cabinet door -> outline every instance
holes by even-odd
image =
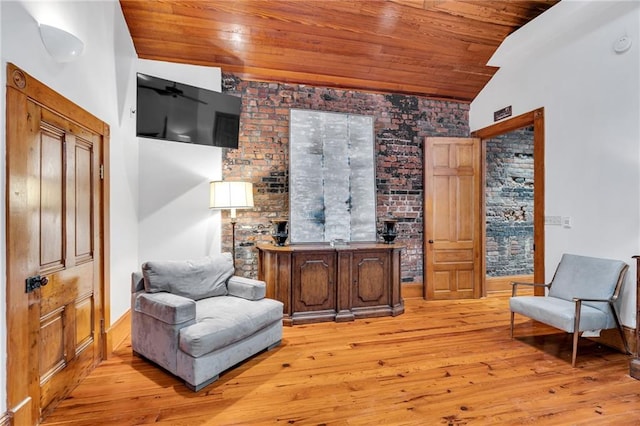
[[[336,288],[335,283],[336,281],[335,252],[317,252],[315,253],[297,253],[294,255],[293,292],[293,303],[295,312],[323,311],[336,309]]]
[[[352,266],[353,280],[352,307],[366,307],[382,305],[389,305],[390,298],[389,255],[388,251],[372,251],[370,252],[360,252],[354,253]]]

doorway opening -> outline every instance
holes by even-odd
[[[489,293],[510,291],[510,282],[517,279],[544,283],[544,110],[541,108],[492,125],[474,132],[473,136],[481,139],[483,166],[483,196],[481,217],[483,217],[482,244],[483,297]],[[491,160],[502,164],[490,164]]]
[[[534,162],[533,151],[533,126],[528,126],[485,140],[486,163],[485,178],[485,221],[486,231],[485,252],[486,276],[486,294],[510,292],[510,281],[526,282],[533,282],[533,215],[534,205],[533,194],[534,190],[533,167]]]

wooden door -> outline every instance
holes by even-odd
[[[9,333],[18,337],[9,343],[9,365],[24,367],[22,371],[12,371],[8,380],[11,390],[9,397],[10,405],[22,398],[32,404],[30,416],[34,422],[42,418],[84,378],[101,361],[104,341],[101,324],[103,320],[102,297],[103,256],[101,235],[102,229],[102,186],[101,182],[102,136],[54,111],[12,87],[8,87],[7,103],[8,205],[7,229],[8,239],[8,279]],[[29,396],[20,395],[25,390]]]
[[[425,248],[425,299],[456,299],[480,297],[482,264],[480,255],[481,239],[481,224],[480,217],[481,207],[480,140],[473,138],[426,138],[425,147],[425,227],[424,232]]]

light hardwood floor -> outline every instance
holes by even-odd
[[[261,354],[222,375],[218,381],[197,393],[190,392],[180,381],[146,361],[132,355],[128,342],[117,350],[114,357],[102,363],[45,421],[44,425],[224,425],[285,424],[308,425],[508,425],[525,424],[550,425],[640,425],[640,382],[628,376],[630,357],[582,338],[576,368],[571,368],[571,337],[517,315],[516,339],[510,339],[507,297],[492,297],[484,300],[442,301],[405,300],[406,313],[394,318],[361,319],[348,323],[325,323],[285,328],[282,345],[273,351]]]

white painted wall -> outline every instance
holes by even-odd
[[[221,168],[222,148],[143,138],[139,138],[140,153],[139,160],[140,183],[139,212],[139,261],[195,258],[220,252],[220,212],[209,209],[209,181],[221,179]],[[145,60],[138,60],[138,72],[215,91],[221,91],[221,72],[219,68],[185,65]]]
[[[635,327],[635,262],[630,257],[640,253],[640,2],[601,1],[593,2],[564,0],[510,36],[495,54],[490,63],[501,68],[472,103],[470,109],[470,129],[476,130],[493,124],[493,112],[507,105],[513,105],[513,116],[541,107],[545,107],[545,215],[572,217],[572,227],[546,226],[545,271],[549,282],[563,252],[624,260],[630,265],[620,303],[622,322],[629,327]],[[613,51],[613,43],[622,35],[630,37],[633,44],[628,52],[620,54]]]

